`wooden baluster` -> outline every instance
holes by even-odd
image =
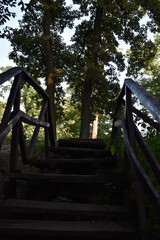
[[[12,131],[11,147],[10,164],[10,171],[13,171],[18,170],[18,152],[19,136],[19,121],[15,126]],[[14,104],[14,108],[13,110],[16,114],[20,109],[20,88],[21,74],[19,74],[18,77],[17,81],[19,81],[19,89],[17,90],[17,94],[15,98]]]
[[[17,123],[13,129],[12,132],[11,146],[10,161],[10,172],[12,172],[18,170],[18,153],[19,135],[19,122],[17,122]],[[13,111],[16,113],[20,110],[20,91],[21,75],[20,73],[17,77],[17,81],[19,81],[19,85],[17,91],[17,92],[14,103]],[[8,184],[8,191],[9,197],[14,198],[16,197],[16,181],[15,179],[11,179]]]
[[[116,144],[116,152],[117,156],[116,156],[118,161],[117,162],[117,167],[120,168],[122,167],[121,147],[121,130],[122,124],[121,126],[122,122],[122,101],[120,101],[118,105],[117,103],[116,116],[116,117],[119,123],[116,129],[116,134],[115,138]]]
[[[47,159],[49,157],[48,154],[48,141],[49,137],[48,128],[46,128],[44,129],[45,133],[45,158]],[[45,122],[48,122],[48,109],[47,107],[45,114]]]
[[[22,160],[25,165],[27,162],[27,156],[26,143],[25,136],[22,123],[21,121],[19,124],[19,130],[20,128],[19,133],[19,142],[21,153]]]
[[[143,240],[149,240],[149,236],[148,231],[146,225],[146,217],[144,201],[143,194],[142,186],[141,185],[137,178],[136,173],[134,170],[135,189],[137,201],[138,209],[140,224],[141,231]],[[127,129],[129,136],[130,143],[136,156],[137,156],[136,142],[134,126],[132,113],[132,109],[131,92],[129,88],[128,90],[127,86],[125,90],[126,92],[126,113]]]
[[[36,126],[33,133],[28,149],[28,152],[27,157],[30,158],[31,158],[34,150],[35,145],[37,141],[38,136],[40,128],[39,124],[38,126],[37,124]],[[38,119],[41,120],[43,120],[45,112],[47,108],[47,100],[45,100],[42,107],[40,114]]]

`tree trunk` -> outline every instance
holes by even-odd
[[[94,79],[94,75],[92,72],[88,72],[93,70],[92,69],[91,67],[91,70],[88,69],[86,74],[86,78],[85,80],[83,93],[82,100],[81,120],[80,138],[89,138],[90,123],[91,107],[91,102],[92,90]],[[92,49],[92,54],[89,65],[95,68],[97,67],[97,63],[98,55],[100,47],[101,35],[101,28],[100,30],[102,19],[103,11],[103,7],[99,5],[98,5],[96,10],[96,14],[94,24],[93,34]]]
[[[86,79],[84,85],[83,95],[82,102],[81,119],[81,123],[80,138],[89,138],[90,122],[90,110],[91,102],[92,86],[92,80],[90,79]]]
[[[99,117],[98,113],[95,113],[95,120],[93,121],[92,130],[92,139],[97,139],[98,131],[98,115]]]
[[[54,99],[55,99],[54,95],[55,89],[54,76],[54,62],[53,58],[52,45],[50,29],[51,9],[52,11],[51,5],[51,1],[49,0],[45,0],[44,3],[43,23],[43,34],[44,52],[44,56],[46,69],[47,73],[46,75],[47,89],[49,95],[50,109],[51,113],[52,129],[54,138],[54,142],[56,139],[56,118],[55,103]]]

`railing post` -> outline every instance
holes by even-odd
[[[122,166],[121,148],[120,144],[121,136],[121,127],[123,127],[119,125],[118,127],[117,125],[116,132],[116,139],[115,137],[116,142],[116,146],[117,162],[118,162],[117,167],[121,168]],[[117,120],[121,120],[122,122],[122,102],[118,103],[120,104],[117,104],[116,114]]]
[[[21,155],[23,163],[27,163],[27,154],[26,145],[24,132],[22,123],[20,120],[19,127],[19,146],[20,144]]]
[[[8,99],[5,109],[0,125],[0,132],[3,131],[3,130],[6,126],[8,123],[11,113],[12,108],[15,101],[15,98],[18,90],[19,84],[19,76],[16,76],[14,79],[11,89]],[[0,145],[0,149],[2,144],[2,142]]]
[[[48,156],[48,138],[49,140],[48,128],[46,128],[44,129],[45,133],[45,157],[47,160]],[[48,106],[45,113],[45,121],[48,122]]]
[[[121,120],[122,116],[122,104],[121,100],[119,101],[117,101],[116,105],[113,119],[113,123],[111,137],[111,148],[113,144],[116,150],[115,155],[115,156],[117,160],[117,167],[120,168],[122,167],[121,150],[120,141],[121,135],[122,119]]]
[[[136,175],[136,172],[134,171],[135,189],[137,201],[138,209],[140,224],[141,231],[143,240],[149,240],[149,236],[146,225],[146,217],[144,201],[142,187],[139,182]],[[131,94],[131,90],[126,87],[125,89],[126,95],[126,114],[127,130],[129,134],[129,140],[135,154],[136,155],[137,155],[136,142],[134,126],[132,112],[132,107]],[[128,166],[127,167],[128,169]]]
[[[18,170],[18,153],[19,137],[19,121],[15,126],[12,131],[11,147],[10,162],[10,171],[13,171]],[[20,73],[17,77],[17,81],[19,81],[19,84],[16,97],[15,96],[14,107],[13,111],[16,113],[20,110],[20,87],[21,75]]]

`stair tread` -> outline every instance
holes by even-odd
[[[39,201],[28,200],[16,199],[7,199],[2,205],[1,207],[5,212],[7,209],[12,211],[13,212],[34,212],[43,213],[54,214],[52,213],[61,214],[73,214],[78,213],[82,215],[93,216],[109,216],[112,214],[118,214],[116,215],[122,214],[126,216],[127,214],[127,217],[130,213],[129,209],[125,206],[113,205],[91,204],[85,203],[67,203],[59,202]]]
[[[62,158],[56,159],[52,158],[54,159],[29,159],[28,162],[30,164],[34,163],[36,164],[40,163],[38,164],[50,164],[65,163],[98,163],[96,164],[100,163],[104,163],[110,161],[106,158],[74,158],[72,159],[68,158]]]
[[[0,220],[0,234],[3,236],[21,236],[25,235],[26,236],[59,236],[60,237],[65,236],[70,236],[79,237],[100,237],[102,238],[107,236],[108,237],[119,234],[124,237],[123,234],[135,234],[135,230],[133,226],[131,224],[124,222],[119,222],[117,223],[109,221],[106,222],[84,221],[83,222],[79,221],[74,222],[70,221],[69,222],[63,221],[51,221],[29,220],[7,220],[3,219],[5,220]]]
[[[59,139],[59,143],[58,146],[62,147],[63,145],[63,147],[67,146],[67,147],[71,146],[74,147],[87,148],[87,147],[99,149],[105,149],[106,145],[103,140],[93,139]]]
[[[68,147],[52,147],[48,149],[53,153],[54,158],[64,158],[65,155],[65,158],[85,158],[102,157],[106,157],[108,153],[109,152],[105,149],[100,149],[86,148]]]
[[[10,173],[9,176],[10,178],[19,179],[25,179],[48,180],[52,180],[58,182],[64,182],[62,181],[71,182],[75,182],[84,183],[88,182],[99,183],[103,183],[109,180],[107,179],[110,179],[110,176],[106,176],[92,175],[86,175],[68,174],[58,174],[36,173],[20,173],[14,172],[16,173]]]
[[[56,151],[60,151],[65,150],[63,151],[68,151],[77,152],[75,151],[88,152],[86,153],[91,152],[102,153],[104,153],[102,152],[107,153],[107,150],[105,149],[99,149],[85,148],[80,148],[76,147],[78,148],[70,147],[52,147],[51,150]]]

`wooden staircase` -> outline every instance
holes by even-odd
[[[68,140],[59,140],[58,147],[50,149],[50,159],[30,159],[29,164],[38,168],[38,173],[22,172],[11,172],[8,177],[8,181],[6,187],[8,193],[8,197],[1,206],[0,213],[1,217],[0,222],[0,239],[4,240],[21,239],[55,239],[59,240],[64,239],[76,240],[87,239],[105,239],[109,240],[132,239],[138,239],[134,222],[133,215],[126,205],[124,205],[124,176],[116,171],[116,162],[105,148],[105,143],[101,140],[90,140],[70,139]]]

